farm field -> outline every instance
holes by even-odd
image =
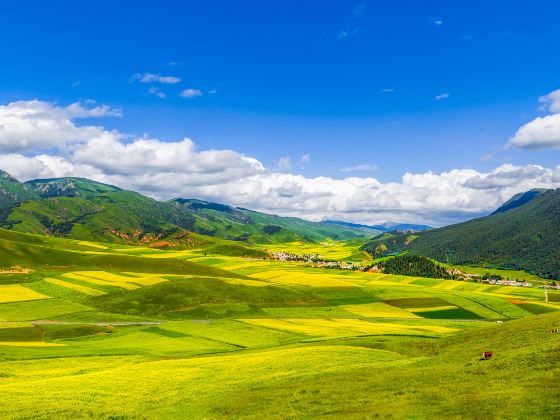
[[[472,417],[554,417],[560,407],[560,392],[554,384],[560,380],[560,335],[549,332],[560,326],[560,303],[544,302],[542,290],[312,267],[305,264],[227,255],[205,249],[163,251],[146,248],[57,239],[1,231],[0,257],[6,273],[0,275],[0,391],[4,397],[0,410],[1,418],[108,418],[337,417],[360,418],[376,415],[395,418]],[[286,244],[299,253],[316,251],[336,259],[359,254],[358,245],[324,244]],[[14,253],[22,270],[12,273]],[[480,360],[483,351],[493,351],[491,360]]]

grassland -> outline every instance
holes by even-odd
[[[146,418],[299,417],[488,418],[554,418],[560,408],[560,355],[560,335],[549,332],[560,326],[560,303],[544,302],[542,290],[487,285],[478,283],[315,268],[308,265],[242,257],[215,249],[165,250],[50,238],[0,231],[0,257],[5,269],[19,266],[22,270],[0,275],[0,415],[4,418]],[[317,253],[339,259],[360,255],[356,244],[331,242],[323,244],[287,244],[269,249],[301,253]],[[483,351],[494,352],[492,360],[479,360]]]

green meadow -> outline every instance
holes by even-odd
[[[541,289],[498,286],[470,282],[319,268],[300,262],[283,262],[261,258],[268,251],[316,254],[335,260],[367,261],[367,257],[354,242],[293,243],[269,245],[239,257],[239,246],[225,242],[192,249],[158,249],[52,238],[0,230],[0,415],[4,418],[263,418],[381,417],[398,418],[554,418],[560,410],[560,334],[550,332],[560,326],[560,303],[553,296],[546,303]],[[485,350],[493,353],[491,360],[480,360]]]

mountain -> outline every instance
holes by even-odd
[[[491,214],[503,213],[519,207],[529,202],[547,190],[545,189],[532,189],[532,190],[514,195],[514,196],[497,209]]]
[[[5,172],[0,170],[0,210],[9,208],[14,205],[29,199],[35,198],[38,196],[33,189],[20,182]]]
[[[177,199],[171,201],[189,210],[197,217],[196,225],[201,232],[227,239],[241,241],[249,240],[257,243],[307,241],[315,242],[327,239],[347,240],[379,233],[369,228],[365,230],[349,226],[339,226],[313,222],[291,217],[282,217],[205,201],[190,199]]]
[[[380,232],[401,231],[421,231],[431,229],[431,227],[426,225],[414,224],[404,224],[393,222],[387,222],[382,224],[374,225],[369,225],[357,224],[348,222],[332,220],[327,220],[321,223],[333,225],[338,225],[350,227],[358,229],[364,229],[376,231]]]
[[[421,255],[445,262],[456,264],[494,265],[501,268],[522,269],[540,276],[550,278],[560,278],[560,189],[541,191],[537,194],[530,192],[514,197],[493,214],[458,224],[417,233],[414,239],[402,242],[392,250],[407,251],[414,255]],[[380,243],[373,241],[364,247],[371,251],[377,249]]]
[[[344,226],[331,226],[299,219],[281,217],[199,200],[179,199],[162,202],[135,192],[123,190],[117,187],[81,178],[62,178],[34,180],[22,183],[2,171],[0,179],[0,228],[21,232],[105,242],[139,244],[164,247],[173,246],[191,246],[199,242],[219,242],[210,237],[248,243],[271,243],[293,241],[323,241],[327,239],[345,240],[359,238],[367,238],[371,232]]]
[[[104,193],[122,191],[120,188],[81,178],[67,177],[69,178],[38,179],[26,182],[25,185],[34,190],[44,198],[53,197],[82,197],[89,198],[97,196]]]

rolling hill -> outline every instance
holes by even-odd
[[[86,240],[156,246],[193,246],[193,237],[190,232],[221,239],[246,243],[273,243],[299,241],[310,242],[320,242],[328,239],[345,240],[364,238],[379,233],[373,229],[360,229],[348,226],[336,226],[293,218],[281,217],[205,201],[188,199],[178,199],[162,202],[135,192],[123,190],[118,187],[80,178],[39,179],[22,183],[2,171],[0,175],[0,227],[14,231]],[[206,242],[213,242],[212,238],[194,238]]]
[[[396,241],[398,246],[394,246],[395,237],[386,238],[393,241],[387,248],[393,251],[407,251],[413,254],[426,256],[444,262],[460,264],[491,265],[504,268],[522,269],[542,277],[556,279],[560,277],[560,197],[560,189],[528,193],[516,196],[491,215],[475,219],[462,223],[418,233],[416,237],[408,241]],[[383,241],[374,241],[363,248],[373,250]]]

